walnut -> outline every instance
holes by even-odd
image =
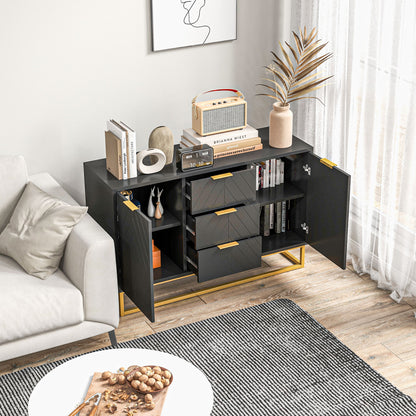
[[[142,372],[138,371],[136,371],[133,376],[134,379],[139,380],[142,375],[143,375]]]
[[[170,384],[170,380],[166,379],[164,379],[163,382],[164,386],[169,386]]]
[[[146,394],[144,398],[146,403],[149,403],[153,401],[153,396],[150,394]]]
[[[162,382],[160,381],[156,381],[155,386],[154,386],[156,390],[161,390],[164,386]]]
[[[117,411],[117,406],[114,402],[113,404],[111,404],[109,408],[109,412],[113,414]]]
[[[153,378],[157,381],[161,381],[161,375],[157,374],[154,374]]]
[[[106,380],[110,378],[113,374],[111,372],[107,371],[103,372],[101,376],[102,378],[102,379]]]
[[[141,373],[145,374],[147,370],[147,367],[140,367],[139,370]]]
[[[108,384],[113,385],[115,385],[116,384],[118,379],[116,378],[118,377],[112,376],[108,379]]]
[[[140,391],[142,392],[146,392],[148,388],[148,387],[145,383],[141,382],[143,383],[140,383],[139,388]]]
[[[153,410],[155,407],[155,403],[153,402],[149,402],[151,403],[146,403],[145,405],[146,409],[151,410]]]
[[[134,389],[138,390],[141,383],[139,383],[141,382],[137,380],[133,380],[131,383],[131,385]]]
[[[133,401],[137,401],[138,400],[138,396],[135,394],[134,394],[130,396],[130,399]]]
[[[147,382],[147,386],[148,385],[152,387],[153,387],[156,381],[154,378],[149,378]]]
[[[147,375],[143,374],[139,377],[139,378],[138,380],[142,382],[147,382],[149,377]]]
[[[162,371],[160,367],[159,366],[155,366],[154,368],[153,366],[153,372],[156,374],[161,374]]]
[[[171,373],[167,370],[165,370],[164,372],[163,370],[163,375],[166,379],[170,379],[172,377]]]
[[[126,379],[124,375],[119,375],[117,379],[119,384],[121,384],[122,385],[126,383]]]

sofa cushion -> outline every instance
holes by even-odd
[[[68,205],[64,202],[49,195],[29,181],[14,211],[9,223],[0,235],[0,253],[11,257],[19,263],[27,273],[43,279],[48,277],[57,270],[64,251],[66,241],[73,228],[87,212],[86,207]]]
[[[25,273],[13,259],[0,254],[0,315],[1,319],[0,344],[80,323],[84,320],[83,299],[80,291],[74,286],[70,282],[63,272],[59,269],[46,280],[42,280]]]
[[[9,221],[15,207],[23,191],[28,180],[26,166],[23,156],[0,156],[0,188],[1,192],[0,205],[0,233],[1,233]]]

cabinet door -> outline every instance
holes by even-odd
[[[307,185],[306,200],[306,224],[308,227],[308,231],[305,235],[305,241],[326,257],[345,270],[346,264],[346,260],[348,225],[349,202],[350,196],[350,175],[336,167],[329,167],[321,162],[321,158],[312,153],[308,153],[304,159],[311,169],[306,181]]]
[[[119,231],[120,262],[121,268],[121,275],[120,284],[122,289],[141,311],[153,322],[155,318],[154,313],[153,281],[152,252],[152,224],[149,218],[145,215],[130,201],[126,201],[121,195],[117,194],[117,207]]]

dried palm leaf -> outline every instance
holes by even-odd
[[[321,44],[321,40],[316,40],[317,36],[316,27],[308,34],[305,26],[303,29],[299,29],[299,35],[292,31],[296,47],[292,47],[288,42],[284,42],[287,49],[279,42],[282,58],[279,57],[276,52],[271,51],[273,58],[273,65],[266,66],[265,69],[272,74],[273,79],[268,78],[264,79],[270,84],[257,84],[273,92],[273,94],[257,94],[270,97],[281,103],[282,106],[301,99],[311,98],[318,99],[306,95],[325,86],[325,83],[331,76],[319,78],[320,73],[313,73],[318,67],[334,55],[329,53],[319,56],[320,52],[328,43]]]

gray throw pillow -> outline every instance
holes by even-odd
[[[29,182],[16,206],[9,223],[0,235],[0,253],[12,258],[29,274],[44,279],[54,273],[57,269],[64,252],[66,241],[73,228],[87,212],[87,207],[71,206],[64,202],[49,195],[30,182]]]

